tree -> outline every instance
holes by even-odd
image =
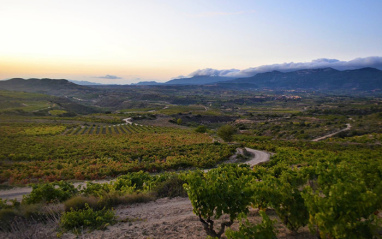
[[[180,118],[178,118],[176,122],[177,122],[178,125],[182,124],[182,119]]]
[[[232,164],[233,165],[223,165],[216,169],[212,169],[207,173],[200,171],[191,172],[184,177],[187,183],[183,186],[187,192],[193,207],[193,211],[199,218],[208,236],[220,238],[224,232],[226,227],[230,227],[236,218],[241,214],[247,214],[249,205],[251,204],[253,192],[250,185],[254,179],[253,173],[248,166],[240,166]],[[229,214],[230,220],[222,223],[219,232],[215,231],[214,226],[214,222],[211,218],[219,219],[224,214]]]
[[[200,133],[205,133],[207,131],[207,127],[203,125],[198,126],[195,130],[195,132]]]
[[[233,137],[233,135],[235,132],[236,131],[234,127],[230,125],[225,125],[221,127],[220,127],[217,132],[218,136],[224,140],[224,141],[228,142],[232,141]]]

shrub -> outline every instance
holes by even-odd
[[[253,180],[251,168],[232,164],[230,165],[223,165],[216,169],[212,169],[207,174],[200,171],[195,171],[185,175],[185,180],[188,182],[184,186],[192,203],[193,211],[199,218],[203,225],[207,235],[220,238],[224,232],[225,227],[230,227],[238,216],[243,214],[247,214],[249,205],[251,204],[253,192],[250,186]],[[214,222],[211,218],[219,219],[224,214],[228,214],[230,219],[222,223],[219,232],[215,231],[214,226]]]
[[[85,188],[81,190],[81,193],[87,196],[92,196],[99,197],[103,195],[112,191],[112,185],[107,183],[101,184],[89,182],[88,182]]]
[[[156,192],[156,196],[159,198],[165,197],[169,197],[171,198],[179,196],[182,197],[187,197],[187,193],[183,187],[183,184],[186,182],[177,176],[179,175],[175,175],[165,181],[160,183],[155,187],[154,191]]]
[[[105,229],[109,225],[116,223],[115,214],[113,210],[104,209],[96,211],[90,208],[88,204],[85,204],[85,209],[77,210],[72,210],[68,212],[63,213],[60,222],[60,226],[64,231],[66,230],[71,231],[77,234],[81,232],[79,231],[84,228],[89,228],[90,230],[99,229]]]
[[[269,219],[269,218],[264,211],[259,211],[260,214],[262,218],[262,222],[260,224],[252,225],[247,219],[244,223],[240,223],[239,230],[240,231],[234,231],[230,229],[227,229],[226,235],[228,239],[234,239],[238,238],[243,239],[262,239],[266,238],[273,239],[277,238],[273,224],[277,221],[273,221]]]
[[[195,130],[195,132],[200,133],[205,133],[207,131],[207,127],[203,125],[198,126]]]
[[[8,200],[12,203],[10,204],[9,204],[7,199],[4,199],[4,200],[0,198],[0,209],[7,209],[16,208],[20,206],[20,201],[19,203],[16,199],[10,200]]]
[[[143,203],[149,202],[150,201],[155,200],[155,197],[150,193],[133,193],[135,194],[130,194],[126,195],[121,198],[121,203],[126,204]]]
[[[76,210],[85,209],[86,207],[86,203],[90,207],[94,209],[98,209],[99,205],[98,206],[99,199],[98,199],[94,197],[76,196],[74,197],[73,197],[64,202],[64,205],[65,211],[70,211],[71,209]]]
[[[270,175],[262,176],[262,180],[254,184],[254,191],[253,202],[260,208],[265,208],[268,206],[273,207],[282,222],[290,231],[296,232],[301,227],[305,226],[308,222],[309,218],[309,214],[302,197],[301,193],[298,189],[304,182],[297,173],[290,169],[281,167],[274,167],[273,172],[277,177]],[[285,171],[278,172],[280,169]]]
[[[59,182],[49,183],[37,185],[33,185],[32,187],[32,191],[29,195],[25,195],[23,198],[22,202],[28,204],[33,204],[43,202],[49,203],[56,202],[60,202],[64,201],[68,199],[77,193],[78,193],[78,191],[72,184],[62,181]]]
[[[11,225],[14,220],[18,217],[19,217],[19,214],[13,209],[1,209],[0,212],[0,230],[4,231],[8,231],[11,229]]]
[[[26,204],[22,204],[14,208],[0,209],[0,230],[7,231],[11,232],[16,229],[25,229],[23,228],[18,228],[19,226],[23,227],[23,225],[39,222],[55,221],[62,212],[62,208],[58,205],[52,205],[34,204],[30,205]]]
[[[145,192],[147,193],[134,193],[122,195],[117,192],[113,192],[115,193],[110,193],[102,195],[99,199],[98,204],[98,208],[103,208],[103,207],[107,208],[111,208],[118,205],[123,204],[143,203],[151,201],[156,199],[152,193]]]
[[[146,189],[145,186],[150,186],[148,185],[150,181],[153,181],[153,177],[148,173],[147,172],[139,171],[140,172],[129,173],[125,175],[118,177],[114,183],[113,181],[113,188],[117,191],[124,191],[130,193],[136,190],[142,190]]]
[[[224,140],[224,141],[228,142],[232,141],[233,137],[233,135],[236,131],[234,127],[230,125],[225,125],[221,127],[220,127],[217,132],[218,136]]]
[[[327,163],[319,164],[316,169],[317,177],[317,189],[307,186],[304,190],[302,196],[304,198],[306,206],[310,215],[309,222],[309,227],[312,232],[315,232],[323,238],[375,238],[378,234],[378,229],[380,226],[380,219],[376,215],[381,208],[382,202],[382,185],[378,176],[369,182],[361,170],[367,168],[363,165],[352,166],[347,162],[337,164]]]

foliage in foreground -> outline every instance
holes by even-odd
[[[75,210],[72,209],[71,211],[63,213],[61,217],[60,223],[60,227],[65,231],[66,230],[71,231],[78,234],[84,229],[88,229],[92,230],[99,229],[105,229],[109,225],[116,223],[115,215],[114,211],[106,209],[98,210],[94,210],[86,204],[85,209]]]
[[[240,223],[239,230],[240,231],[234,231],[230,228],[226,230],[226,235],[228,239],[277,239],[275,230],[274,225],[277,221],[272,221],[264,211],[259,211],[259,215],[260,214],[262,218],[262,222],[259,224],[254,225],[252,224],[247,220],[244,222]]]
[[[375,175],[371,176],[371,172],[367,175],[362,174],[360,168],[344,162],[336,165],[329,163],[320,164],[315,171],[318,176],[316,189],[309,186],[305,188],[303,195],[304,200],[310,215],[309,224],[311,231],[315,231],[324,238],[328,237],[333,238],[373,238],[381,224],[381,219],[377,216],[378,212],[382,207],[382,189],[381,176]]]
[[[299,189],[305,182],[300,172],[297,172],[284,165],[279,165],[260,176],[261,180],[254,185],[254,204],[258,206],[260,210],[269,207],[274,208],[278,216],[286,227],[293,232],[297,232],[299,228],[307,225],[309,217],[308,211],[304,203],[304,200]]]
[[[61,181],[60,182],[41,184],[37,184],[32,186],[32,191],[30,194],[23,196],[23,203],[30,204],[34,204],[43,202],[48,203],[57,202],[61,202],[66,200],[78,193],[78,190],[71,184],[67,182]]]
[[[231,226],[240,214],[246,214],[251,203],[252,193],[251,187],[249,186],[254,178],[251,175],[251,171],[249,167],[234,165],[223,165],[216,169],[212,169],[207,174],[200,171],[191,172],[187,175],[185,177],[187,184],[184,186],[187,192],[193,206],[193,211],[199,218],[202,223],[207,235],[220,238],[224,232],[225,228]],[[222,223],[219,231],[215,231],[213,218],[218,219],[224,214],[228,214],[230,219],[227,221]]]
[[[270,207],[274,209],[283,224],[290,230],[295,233],[302,227],[309,223],[309,229],[323,238],[343,239],[348,238],[372,238],[376,236],[381,228],[381,220],[378,214],[382,207],[382,165],[378,156],[373,162],[366,158],[348,158],[346,152],[332,158],[329,152],[329,157],[309,162],[310,164],[300,168],[293,165],[286,165],[287,159],[277,164],[270,164],[262,166],[256,166],[253,171],[233,165],[227,166],[222,166],[207,173],[193,172],[186,176],[187,183],[185,186],[194,209],[194,213],[199,217],[208,235],[214,237],[221,237],[225,227],[229,227],[239,216],[247,214],[249,205],[253,205],[263,209]],[[219,232],[215,231],[213,218],[218,219],[223,214],[230,215],[230,221],[223,223]],[[315,153],[319,152],[311,151],[308,153],[303,151],[303,156],[310,155],[316,157]],[[247,225],[241,227],[242,231],[252,230],[252,226]]]

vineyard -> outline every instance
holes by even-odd
[[[182,130],[134,125],[76,127],[66,130],[64,125],[16,124],[1,125],[0,130],[3,137],[0,138],[0,158],[1,162],[0,175],[0,181],[12,184],[24,184],[32,182],[68,180],[100,179],[114,177],[129,172],[143,170],[151,172],[159,172],[165,170],[173,170],[192,167],[204,168],[213,166],[220,161],[225,160],[235,152],[235,146],[217,143],[212,143],[210,136],[188,130]]]
[[[167,130],[165,129],[160,127],[156,127],[146,126],[135,124],[120,124],[118,125],[101,125],[85,126],[73,127],[62,133],[65,135],[88,135],[111,134],[129,134],[145,132],[163,132]]]
[[[165,88],[127,87],[121,91],[116,87],[88,89],[87,94],[77,88],[72,95],[47,96],[42,94],[0,91],[0,185],[5,188],[32,185],[32,192],[20,202],[15,200],[0,200],[0,238],[20,217],[24,221],[37,217],[45,222],[50,215],[45,208],[57,207],[56,216],[61,218],[53,237],[69,231],[76,234],[83,233],[79,228],[102,229],[117,222],[118,226],[130,224],[139,231],[139,224],[131,218],[118,219],[113,209],[117,206],[152,201],[162,197],[189,197],[190,201],[186,214],[190,220],[178,220],[185,229],[191,221],[199,223],[198,230],[205,229],[205,234],[215,238],[276,238],[281,228],[281,238],[380,238],[382,226],[382,100],[378,98],[367,98],[325,95],[301,92],[298,100],[279,100],[275,92],[249,92],[210,88]],[[236,152],[236,147],[245,147],[269,152],[271,156],[269,162],[250,168],[244,165],[220,164]],[[73,180],[98,180],[107,179],[101,183],[87,183],[85,187],[75,188]],[[319,142],[312,142],[312,139],[340,131],[348,126],[352,127]],[[141,229],[145,237],[156,237],[155,233]],[[244,162],[250,155],[237,155],[237,160]],[[177,223],[172,228],[177,234],[180,227]],[[171,226],[159,223],[164,227],[166,232]],[[127,236],[122,232],[111,237]],[[189,216],[192,209],[195,217]]]

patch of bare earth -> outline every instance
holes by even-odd
[[[165,116],[156,116],[158,117],[154,120],[146,120],[148,119],[141,120],[137,120],[132,122],[137,123],[139,124],[161,127],[168,127],[177,128],[186,129],[189,127],[179,125],[169,122],[169,120],[173,119],[173,117]]]
[[[139,239],[148,238],[168,238],[172,239],[179,238],[206,238],[207,236],[199,219],[192,211],[192,206],[189,198],[182,198],[178,197],[173,199],[167,198],[163,198],[152,202],[141,204],[136,204],[128,206],[120,206],[116,208],[116,212],[119,222],[103,231],[95,231],[78,236],[81,238],[98,239],[105,238],[121,239],[124,238],[135,238]],[[274,226],[278,229],[278,238],[282,238],[286,239],[291,238],[316,238],[310,234],[307,228],[300,229],[299,234],[291,234],[282,224],[278,223]],[[251,222],[258,223],[262,221],[256,209],[251,209],[248,217]],[[74,234],[67,233],[62,236],[63,239],[72,239],[77,238]],[[228,217],[223,217],[214,223],[218,229],[222,220],[228,220]],[[273,220],[278,218],[273,210],[267,212]],[[235,230],[239,229],[237,221],[232,227]]]

